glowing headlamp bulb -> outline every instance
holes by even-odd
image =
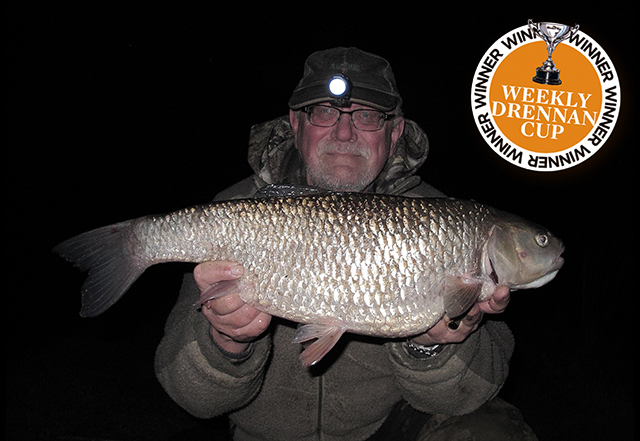
[[[348,90],[348,86],[347,79],[342,75],[335,75],[329,80],[328,86],[330,93],[334,96],[339,97],[345,94]]]

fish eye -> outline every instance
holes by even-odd
[[[538,233],[535,237],[535,240],[538,246],[542,247],[546,247],[549,243],[549,238],[547,234],[542,233]]]

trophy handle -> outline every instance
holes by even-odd
[[[571,28],[570,35],[568,38],[572,38],[577,31],[578,31],[580,27],[577,23]]]

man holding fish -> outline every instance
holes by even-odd
[[[482,321],[484,314],[501,313],[509,304],[510,288],[501,284],[466,307],[463,314],[452,317],[445,314],[429,330],[408,337],[385,339],[340,332],[330,343],[336,347],[311,367],[302,366],[297,357],[314,339],[298,339],[302,344],[290,343],[297,335],[297,323],[273,316],[244,302],[232,283],[245,277],[245,266],[233,261],[210,261],[199,264],[185,281],[178,301],[166,325],[166,334],[156,354],[156,374],[169,395],[189,412],[203,419],[229,413],[236,440],[278,439],[301,440],[330,439],[448,439],[455,434],[468,434],[468,439],[536,439],[515,408],[496,397],[506,378],[514,340],[504,322]],[[216,196],[216,200],[252,198],[264,185],[310,186],[338,192],[360,192],[413,197],[444,197],[442,193],[421,180],[415,173],[425,160],[429,149],[426,135],[416,123],[402,117],[401,101],[390,66],[383,58],[352,48],[337,48],[312,54],[305,63],[304,73],[289,102],[290,115],[252,127],[248,159],[255,173]],[[203,293],[220,286],[228,287],[225,295],[202,299],[200,311],[193,307]]]

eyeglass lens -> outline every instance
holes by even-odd
[[[310,106],[308,109],[309,120],[311,124],[323,127],[330,127],[336,124],[342,114],[347,114],[351,115],[351,119],[353,124],[357,129],[365,131],[375,131],[382,128],[385,119],[385,114],[379,111],[368,109],[360,109],[352,111],[342,111],[334,107],[324,106]]]

